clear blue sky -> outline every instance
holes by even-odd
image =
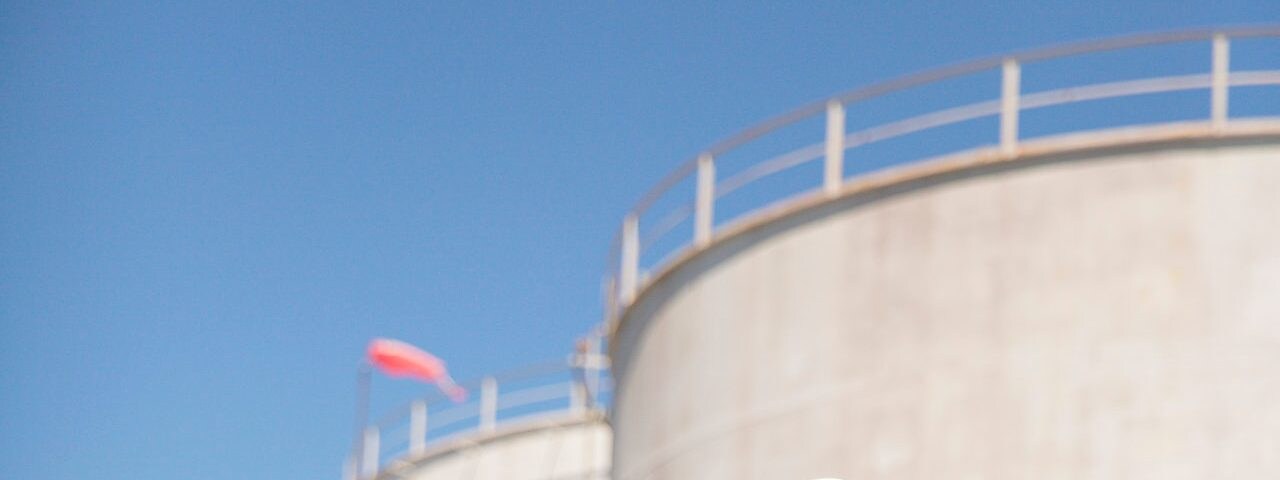
[[[870,82],[949,62],[1050,43],[1130,32],[1280,20],[1280,5],[1271,0],[1235,2],[812,2],[805,6],[558,2],[534,5],[291,2],[132,3],[3,2],[0,6],[0,441],[0,470],[7,479],[265,478],[330,479],[338,477],[352,428],[354,368],[371,336],[390,336],[421,345],[448,360],[457,377],[469,377],[562,355],[599,317],[600,280],[609,241],[626,207],[668,170],[714,140],[799,104]],[[422,387],[375,379],[375,407],[403,400]]]

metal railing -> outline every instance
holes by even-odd
[[[611,385],[608,375],[608,359],[593,348],[574,354],[565,361],[550,362],[459,384],[478,395],[457,404],[440,394],[419,398],[389,412],[364,428],[361,438],[357,438],[344,465],[343,480],[363,480],[375,478],[388,467],[410,464],[428,454],[431,447],[459,439],[478,441],[500,432],[507,427],[516,427],[547,419],[587,419],[602,416],[611,397]]]
[[[1255,27],[1148,34],[1066,45],[967,62],[907,76],[844,93],[805,106],[762,123],[712,145],[663,178],[626,215],[610,250],[609,270],[604,281],[606,321],[613,323],[644,289],[651,272],[661,272],[679,256],[707,248],[724,228],[716,225],[717,200],[756,181],[819,159],[824,159],[820,184],[800,195],[837,197],[852,178],[845,175],[845,154],[852,149],[898,137],[984,117],[998,117],[997,142],[992,146],[1006,159],[1019,156],[1021,141],[1019,122],[1020,112],[1058,105],[1113,98],[1207,89],[1208,124],[1217,131],[1228,126],[1229,95],[1233,87],[1280,86],[1280,70],[1231,71],[1229,53],[1232,39],[1280,37],[1280,25]],[[1123,80],[1032,92],[1023,92],[1023,70],[1027,65],[1059,58],[1153,46],[1207,41],[1207,73]],[[983,72],[999,72],[998,98],[952,107],[851,132],[845,128],[853,106],[881,97]],[[756,142],[779,130],[825,115],[825,140],[750,165],[733,176],[717,177],[717,158]],[[692,217],[692,238],[649,266],[641,265],[642,255]],[[641,220],[657,203],[692,176],[693,185],[692,199],[683,200],[642,232]],[[749,220],[761,207],[786,198],[766,198],[734,220]],[[1272,63],[1280,63],[1280,54],[1264,59]]]

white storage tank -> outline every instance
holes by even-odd
[[[718,223],[714,210],[724,186],[737,181],[715,171],[723,151],[755,138],[759,130],[709,150],[676,175],[693,177],[690,246],[651,268],[642,263],[647,212],[632,212],[620,236],[619,266],[610,297],[616,323],[612,346],[615,377],[613,471],[614,480],[735,479],[1131,479],[1280,478],[1280,117],[1230,115],[1228,95],[1253,86],[1273,94],[1270,115],[1280,114],[1280,75],[1275,71],[1232,72],[1228,60],[1231,41],[1280,33],[1275,28],[1138,37],[995,59],[972,67],[999,72],[995,99],[870,130],[845,130],[845,109],[864,98],[955,74],[964,67],[913,77],[833,99],[768,125],[762,131],[807,115],[826,119],[826,141],[779,161],[824,163],[811,192],[766,203],[733,221]],[[1163,42],[1202,42],[1206,71],[1182,78],[1138,79],[1057,91],[1023,91],[1018,76],[1047,57]],[[1052,104],[1178,90],[1202,91],[1206,118],[1029,138],[1018,134],[1018,113]],[[924,129],[985,114],[1000,119],[997,143],[862,175],[844,175],[844,154],[865,141]],[[768,173],[790,165],[757,168]]]
[[[570,356],[567,362],[549,362],[463,384],[473,394],[459,403],[438,394],[416,400],[384,414],[364,428],[346,463],[343,480],[609,480],[612,436],[605,409],[611,395],[607,361],[591,347],[595,342],[584,342],[585,349]]]
[[[609,427],[599,415],[555,418],[505,425],[503,429],[492,434],[461,438],[436,445],[422,455],[392,466],[379,477],[417,480],[608,480],[611,439]]]

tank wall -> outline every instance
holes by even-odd
[[[1280,478],[1280,140],[1177,144],[1097,154],[1097,158],[1057,158],[849,199],[802,212],[718,244],[650,287],[621,323],[615,341],[614,479],[633,479],[1094,478],[1140,479]]]
[[[421,461],[416,465],[390,477],[416,480],[608,480],[611,434],[608,425],[599,420],[537,429],[501,436],[472,445],[463,445]]]

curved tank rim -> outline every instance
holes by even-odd
[[[432,461],[447,455],[466,451],[473,448],[478,448],[494,442],[553,429],[587,425],[595,423],[608,424],[607,417],[602,411],[589,410],[584,412],[542,416],[503,424],[493,432],[474,431],[433,444],[421,454],[417,455],[408,454],[398,458],[381,470],[370,480],[379,480],[395,478],[403,478],[407,470],[419,468]]]
[[[649,300],[656,288],[696,261],[745,236],[793,216],[834,204],[896,188],[946,184],[961,179],[957,174],[994,166],[1029,168],[1046,159],[1069,156],[1102,156],[1112,151],[1139,148],[1155,149],[1198,144],[1274,138],[1280,139],[1280,117],[1235,118],[1225,126],[1217,127],[1206,121],[1166,123],[1081,131],[1024,140],[1013,154],[1002,152],[998,146],[986,146],[913,161],[845,182],[840,190],[832,194],[816,189],[774,202],[720,228],[705,248],[686,249],[653,274],[638,291],[635,300],[625,308],[609,328],[609,356],[615,359],[619,348],[618,335],[632,323],[633,313]]]

